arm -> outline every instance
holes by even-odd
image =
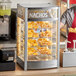
[[[60,29],[64,27],[64,25],[61,21],[60,24]]]
[[[60,22],[60,29],[64,27],[65,24],[67,24],[67,19],[68,11],[70,10],[66,10],[61,17]]]

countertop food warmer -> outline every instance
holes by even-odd
[[[52,6],[48,4],[46,5],[42,4],[38,5],[40,4],[29,4],[31,5],[25,4],[23,4],[19,5],[18,3],[17,13],[18,11],[17,16],[17,62],[24,70],[31,69],[39,69],[54,68],[59,67],[59,51],[60,35],[60,8],[56,6]]]

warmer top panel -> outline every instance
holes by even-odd
[[[47,8],[54,7],[58,7],[56,5],[46,4],[19,4],[23,7],[28,8]]]

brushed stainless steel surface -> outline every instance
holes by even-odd
[[[56,7],[57,8],[59,6],[48,4],[19,4],[22,6],[26,8],[49,8],[50,7],[51,8]]]
[[[8,17],[3,16],[2,18],[0,15],[0,35],[7,34],[9,34],[9,28],[10,20],[8,19],[10,19],[9,15]]]
[[[18,63],[20,67],[24,69],[24,61],[22,61],[17,55],[17,63]]]
[[[64,67],[72,67],[76,66],[76,52],[62,52],[61,55],[61,66]]]
[[[67,7],[69,10],[70,6],[70,0],[67,0]]]
[[[57,18],[52,19],[54,18],[44,18],[46,19],[42,18],[44,19],[38,19],[40,18],[36,19],[35,18],[33,19],[28,19],[28,21],[55,21],[59,19]]]
[[[0,48],[16,48],[16,40],[11,40],[9,41],[0,41]]]
[[[60,63],[59,65],[60,61],[60,7],[58,10],[59,14],[58,12],[58,27],[57,25],[58,29],[57,32],[58,30],[58,37],[57,40],[58,38],[57,43],[57,52],[58,50],[57,55],[57,65],[59,69]]]
[[[27,44],[28,38],[28,22],[27,24],[28,20],[28,8],[25,8],[25,45],[24,58],[24,70],[27,70],[27,60],[28,56],[27,58],[28,54],[27,56],[28,43]]]
[[[51,60],[49,61],[28,61],[27,68],[30,69],[45,69],[48,68],[46,69],[51,68],[56,68],[57,66],[57,60]]]
[[[18,56],[17,58],[17,62],[24,70],[31,69],[44,69],[48,68],[46,69],[51,68],[57,68],[57,60],[44,61],[27,61],[27,69],[24,67],[25,61],[22,61]]]

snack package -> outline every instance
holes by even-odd
[[[45,54],[50,55],[51,53],[51,49],[50,49],[46,47],[38,47],[38,49],[37,49],[41,54]]]
[[[41,46],[49,45],[48,46],[52,45],[52,42],[51,41],[46,39],[47,38],[40,38],[39,37],[38,42]]]
[[[32,23],[33,22],[28,22],[28,29],[32,29],[33,28]]]
[[[36,50],[33,48],[28,48],[28,55],[38,55],[37,50]]]
[[[76,33],[76,28],[69,28],[69,32]]]
[[[28,47],[37,46],[38,46],[38,44],[36,40],[32,39],[28,39]]]
[[[40,33],[40,37],[52,37],[52,35],[51,31],[48,30]]]
[[[34,37],[35,38],[39,37],[39,33],[35,33],[34,30],[28,30],[28,36],[29,38]]]
[[[29,39],[31,37],[33,37],[33,30],[28,30],[28,35]]]
[[[40,21],[39,25],[40,25],[41,28],[52,28],[53,23]]]
[[[38,29],[39,28],[38,21],[35,22],[33,21],[29,22],[28,23],[28,29]]]

